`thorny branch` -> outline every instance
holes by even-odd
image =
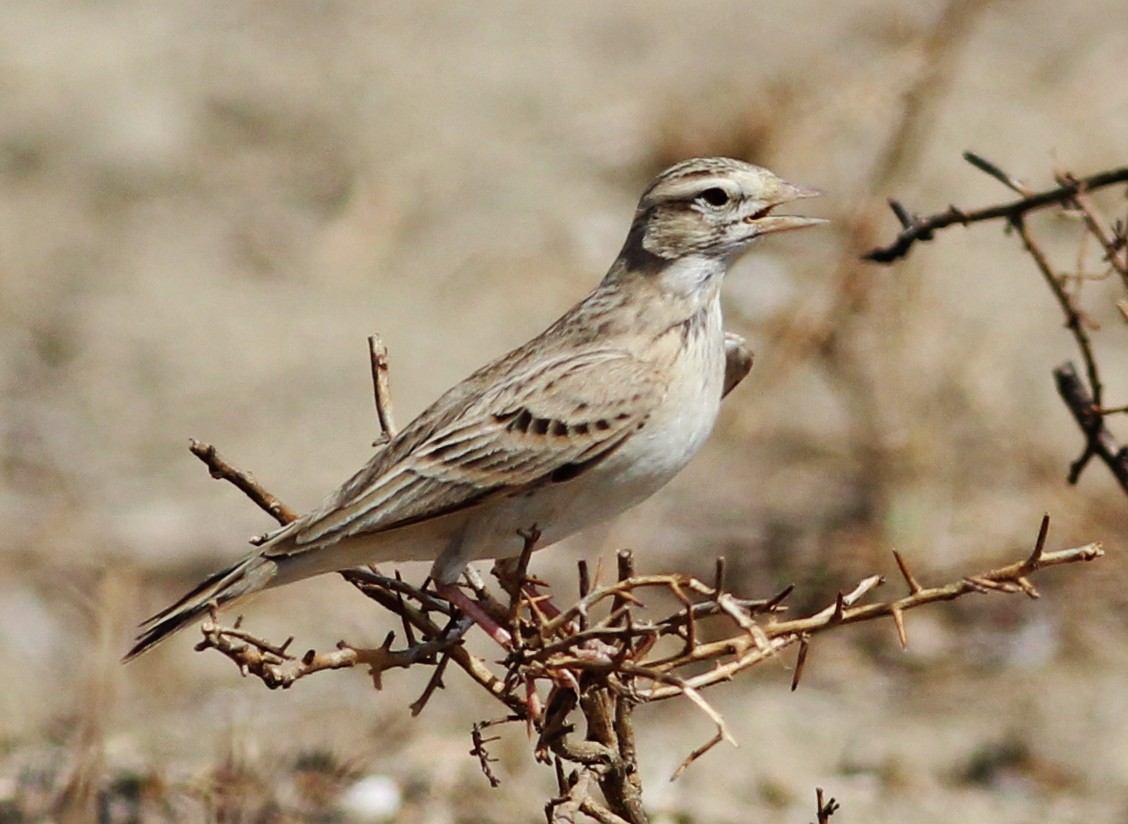
[[[973,210],[964,210],[953,205],[944,211],[923,217],[915,216],[894,199],[889,203],[902,225],[902,230],[891,244],[870,250],[862,258],[878,263],[890,263],[906,256],[915,243],[932,240],[936,231],[955,225],[967,226],[979,222],[1001,219],[1012,220],[1035,210],[1051,207],[1059,207],[1070,202],[1078,195],[1114,185],[1128,182],[1128,167],[1121,167],[1078,179],[1065,179],[1056,187],[1040,192],[1025,194],[1017,200]],[[967,151],[964,158],[982,170],[984,163],[980,157]],[[1008,186],[1014,181],[1007,176]],[[991,175],[1002,180],[998,175]]]
[[[1062,311],[1066,326],[1076,343],[1085,371],[1087,386],[1070,362],[1053,370],[1058,392],[1087,439],[1081,455],[1071,464],[1068,481],[1075,484],[1091,458],[1100,457],[1122,488],[1128,494],[1128,448],[1119,444],[1104,423],[1105,416],[1128,411],[1128,406],[1107,407],[1103,401],[1103,383],[1090,331],[1095,325],[1080,306],[1080,285],[1088,278],[1079,261],[1077,274],[1059,274],[1028,226],[1026,216],[1036,210],[1053,207],[1079,215],[1085,228],[1085,239],[1095,241],[1101,250],[1106,275],[1115,271],[1128,289],[1128,220],[1107,221],[1088,195],[1093,191],[1128,182],[1128,166],[1079,178],[1064,172],[1055,173],[1056,188],[1035,192],[996,165],[972,152],[964,152],[964,159],[1020,195],[1019,199],[974,210],[950,206],[947,210],[923,217],[915,215],[897,201],[889,202],[903,229],[891,244],[868,251],[863,259],[888,264],[906,255],[915,243],[933,239],[935,231],[948,227],[1001,219],[1016,233]],[[1121,300],[1118,304],[1128,321],[1128,302]]]
[[[561,611],[543,604],[525,568],[539,534],[534,528],[522,531],[528,547],[515,566],[503,569],[504,595],[482,606],[510,624],[514,646],[504,661],[496,665],[466,650],[462,637],[471,624],[434,593],[368,567],[341,572],[346,581],[401,619],[406,643],[397,649],[394,631],[374,650],[342,642],[332,651],[291,654],[292,638],[277,646],[242,629],[240,618],[230,627],[221,626],[215,613],[203,625],[198,650],[216,649],[270,688],[288,688],[302,678],[327,670],[365,666],[378,690],[386,671],[414,666],[433,666],[432,679],[410,710],[417,715],[440,688],[447,663],[453,663],[506,707],[505,718],[473,725],[471,750],[490,784],[497,786],[484,729],[499,723],[524,722],[535,735],[535,756],[556,769],[559,795],[545,806],[548,822],[574,821],[579,814],[597,822],[646,823],[634,736],[633,713],[637,705],[680,697],[688,700],[714,724],[715,734],[687,755],[674,777],[723,740],[735,744],[722,717],[701,693],[793,645],[800,648],[792,687],[797,686],[814,635],[847,624],[892,617],[901,643],[906,643],[904,613],[922,605],[975,593],[1021,593],[1038,597],[1029,576],[1047,567],[1096,559],[1104,553],[1097,543],[1051,552],[1045,550],[1049,519],[1045,517],[1032,553],[1021,561],[941,586],[922,587],[899,554],[893,554],[909,594],[886,602],[863,602],[884,579],[873,575],[812,616],[782,620],[790,588],[762,601],[739,598],[725,588],[725,562],[719,558],[711,583],[685,574],[638,575],[630,552],[619,552],[617,580],[602,584],[580,564],[580,599]],[[193,450],[218,476],[229,480],[282,523],[294,515],[248,475],[229,466],[212,448],[193,442]],[[680,606],[668,615],[652,618],[643,601],[656,593],[671,596]],[[837,807],[833,799],[824,802],[819,794],[818,818],[825,822]],[[378,416],[383,431],[391,435],[390,399],[376,395],[389,414]],[[584,717],[585,732],[578,733],[577,712]],[[485,595],[484,587],[475,574],[474,588]],[[548,686],[542,701],[537,685]]]

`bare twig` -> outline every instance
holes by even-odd
[[[842,599],[813,616],[796,620],[772,622],[761,628],[768,641],[766,646],[752,642],[745,637],[736,637],[700,644],[688,658],[694,662],[717,661],[716,666],[704,673],[686,679],[687,685],[700,689],[731,679],[736,674],[794,644],[801,644],[807,638],[836,626],[872,620],[887,616],[893,617],[915,608],[931,603],[953,600],[973,592],[1028,592],[1028,588],[1018,582],[1038,570],[1057,565],[1089,561],[1103,556],[1103,548],[1094,543],[1031,557],[1019,562],[941,586],[926,588],[897,600],[837,608]],[[656,685],[639,693],[645,701],[662,700],[680,695],[678,690],[668,685]],[[685,666],[689,661],[677,661],[655,668],[660,671]],[[862,581],[859,589],[874,579]],[[644,667],[635,671],[645,676]]]
[[[1122,183],[1128,182],[1128,167],[1121,167],[1074,180],[1054,188],[1024,196],[1014,201],[973,210],[965,210],[952,206],[945,210],[928,216],[915,218],[900,232],[892,243],[872,249],[863,255],[864,260],[887,264],[906,256],[916,242],[930,239],[935,231],[954,225],[966,226],[975,223],[999,219],[1013,220],[1033,210],[1062,205],[1078,194]],[[975,163],[978,168],[985,168],[979,163]],[[973,155],[978,161],[983,162],[977,155]]]
[[[1021,216],[1011,217],[1011,224],[1022,239],[1025,249],[1035,263],[1044,280],[1054,295],[1066,319],[1066,326],[1073,336],[1081,353],[1085,366],[1094,403],[1099,405],[1103,393],[1103,389],[1090,338],[1080,311],[1054,271],[1045,253],[1033,238]]]
[[[412,717],[420,714],[436,690],[445,688],[442,678],[450,659],[450,654],[445,648],[424,690],[418,699],[409,706]]]
[[[1114,229],[1110,231],[1106,220],[1099,213],[1096,207],[1084,193],[1080,192],[1071,197],[1070,201],[1082,215],[1089,234],[1099,242],[1104,252],[1104,258],[1111,268],[1119,273],[1126,286],[1128,286],[1128,249],[1122,227],[1119,232]],[[1077,183],[1076,179],[1069,173],[1058,173],[1054,178],[1062,187]]]
[[[490,756],[485,747],[486,744],[499,740],[499,736],[484,738],[482,734],[483,730],[499,721],[488,722],[477,722],[473,724],[471,734],[473,747],[469,754],[478,758],[481,770],[493,788],[497,788],[501,783],[491,768],[491,763],[496,763],[497,759]],[[513,720],[511,716],[502,720],[501,722]]]
[[[389,369],[387,348],[379,335],[374,334],[368,338],[368,342],[375,407],[377,415],[379,430],[378,438],[373,443],[373,447],[388,443],[397,433],[393,412],[389,380]]]
[[[384,588],[387,579],[373,580],[371,576],[361,574],[362,570],[350,570],[341,574],[364,594],[411,623],[425,639],[442,636],[443,628],[434,622],[427,613],[409,603],[405,603]],[[513,713],[521,718],[527,717],[527,706],[521,698],[512,694],[503,680],[490,671],[483,659],[472,655],[460,644],[448,648],[451,658],[468,676],[501,702]],[[433,596],[418,590],[420,600],[433,601]],[[459,625],[469,627],[469,623],[464,621]]]
[[[817,820],[818,824],[828,824],[832,815],[840,809],[840,806],[834,798],[824,799],[824,790],[820,787],[816,788]]]
[[[1029,197],[1035,194],[1030,188],[1005,172],[998,166],[977,154],[970,151],[965,151],[962,156],[969,163],[994,178],[1013,191],[1025,197]],[[902,224],[906,223],[902,218]]]
[[[930,239],[935,231],[957,223],[964,225],[1001,218],[1016,232],[1063,313],[1066,326],[1075,341],[1083,363],[1088,386],[1083,383],[1071,363],[1053,370],[1058,391],[1087,439],[1082,454],[1070,467],[1069,482],[1075,484],[1092,457],[1099,456],[1112,472],[1121,487],[1128,493],[1128,452],[1117,443],[1104,424],[1103,417],[1120,411],[1121,407],[1104,405],[1103,384],[1089,328],[1092,324],[1082,311],[1077,291],[1066,288],[1071,280],[1079,285],[1087,278],[1082,267],[1084,243],[1078,253],[1078,273],[1069,277],[1058,274],[1024,219],[1030,211],[1050,207],[1067,208],[1081,215],[1087,228],[1085,238],[1095,238],[1102,248],[1109,270],[1118,272],[1128,288],[1128,225],[1122,220],[1110,226],[1087,195],[1098,189],[1128,182],[1128,167],[1115,168],[1082,178],[1063,172],[1055,173],[1056,188],[1035,193],[993,163],[968,151],[963,156],[973,165],[1022,195],[1019,200],[970,211],[951,206],[948,210],[922,218],[914,218],[901,204],[893,203],[893,210],[904,228],[891,245],[871,249],[863,258],[886,264],[906,255],[915,242]],[[1121,309],[1128,318],[1128,303],[1121,301]]]
[[[391,650],[394,635],[390,632],[382,645],[374,649],[354,648],[341,641],[333,652],[320,653],[310,650],[300,658],[289,654],[286,650],[289,640],[279,648],[240,630],[221,626],[214,614],[200,626],[204,639],[196,645],[197,650],[216,649],[236,663],[244,675],[254,675],[270,688],[289,688],[297,680],[317,672],[334,669],[350,668],[359,665],[368,666],[375,688],[380,689],[382,672],[394,668],[404,668],[427,661],[457,639],[437,639],[398,651]]]
[[[189,448],[192,453],[207,465],[212,478],[229,482],[245,494],[254,503],[282,525],[286,525],[298,517],[297,513],[290,509],[273,495],[262,488],[251,474],[235,468],[222,458],[213,445],[194,439],[190,439]]]

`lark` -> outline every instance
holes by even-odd
[[[530,527],[540,530],[538,548],[549,546],[587,526],[609,518],[648,498],[674,477],[700,449],[713,428],[726,386],[726,343],[720,299],[722,283],[730,265],[764,235],[816,226],[822,219],[772,213],[779,206],[820,192],[784,181],[764,168],[729,158],[697,158],[680,163],[659,174],[643,192],[622,250],[597,288],[538,336],[485,366],[442,395],[318,507],[279,530],[252,553],[203,581],[176,603],[148,620],[126,659],[133,658],[202,616],[211,606],[228,607],[258,592],[316,575],[366,564],[428,560],[436,592],[473,618],[483,617],[482,609],[456,585],[467,564],[477,559],[517,557]]]

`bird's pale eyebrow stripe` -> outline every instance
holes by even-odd
[[[669,198],[684,198],[697,197],[707,189],[716,187],[731,193],[732,189],[732,183],[730,179],[720,176],[713,172],[694,172],[681,177],[673,178],[664,182],[660,187],[655,187],[655,191],[661,189],[662,195]]]
[[[722,182],[728,178],[718,175],[717,170],[703,169],[695,169],[674,174],[668,177],[657,180],[644,192],[643,199],[659,188],[667,187],[677,184],[684,184],[707,179],[715,179]]]

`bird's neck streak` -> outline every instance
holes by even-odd
[[[645,282],[656,291],[687,300],[707,302],[714,297],[730,261],[726,258],[698,253],[670,256],[657,253],[645,241],[645,229],[641,222],[636,220],[618,257],[605,278],[604,283],[616,283],[625,288],[632,288],[631,280]]]

